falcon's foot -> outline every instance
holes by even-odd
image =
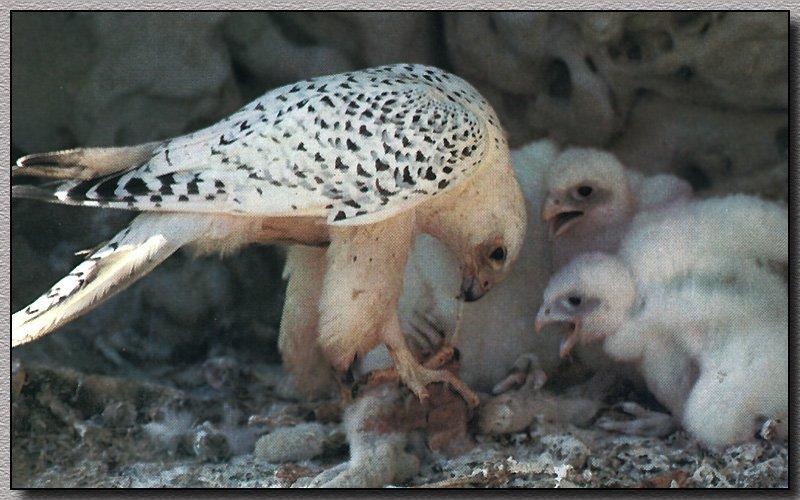
[[[424,361],[423,366],[428,369],[437,370],[443,367],[454,360],[458,363],[460,356],[460,354],[457,348],[448,345],[444,345],[434,354]]]
[[[426,386],[432,383],[441,382],[450,385],[466,402],[470,408],[476,407],[479,401],[477,395],[462,381],[453,373],[442,368],[453,360],[458,361],[459,357],[459,352],[457,348],[445,345],[421,365],[412,357],[395,356],[395,366],[372,371],[367,374],[364,384],[367,388],[390,382],[403,382],[421,401],[430,397]]]
[[[429,393],[426,387],[430,384],[439,382],[447,384],[458,393],[465,401],[470,409],[478,406],[479,402],[478,396],[462,381],[454,374],[446,370],[437,370],[424,367],[418,363],[412,357],[410,360],[399,358],[395,360],[400,380],[421,400],[425,400],[429,397]]]
[[[388,368],[373,370],[366,374],[363,385],[367,387],[375,387],[375,386],[390,382],[399,382],[399,377],[397,370],[393,367],[388,367]]]

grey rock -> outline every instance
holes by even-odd
[[[195,454],[201,461],[208,462],[222,462],[231,457],[232,451],[227,436],[210,423],[206,421],[195,429],[192,445],[192,448]]]
[[[542,442],[546,447],[550,454],[557,460],[570,465],[576,469],[582,469],[591,453],[591,449],[581,440],[569,434],[555,434],[542,437]]]
[[[132,402],[124,401],[118,401],[107,404],[101,415],[104,423],[108,426],[114,428],[127,428],[131,427],[135,424],[137,415],[136,409]]]
[[[277,463],[310,459],[321,455],[325,449],[324,444],[329,431],[327,427],[321,424],[313,422],[300,424],[290,427],[284,427],[278,428],[256,440],[254,455],[268,462]]]

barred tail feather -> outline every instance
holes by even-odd
[[[12,315],[12,348],[27,343],[46,335],[67,322],[89,311],[114,294],[122,290],[150,271],[182,246],[192,241],[202,229],[197,227],[197,219],[179,215],[169,216],[146,213],[140,215],[125,229],[95,251],[69,274],[54,285],[49,291],[25,308]]]

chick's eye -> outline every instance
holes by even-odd
[[[573,306],[579,306],[581,303],[581,298],[576,296],[572,296],[568,297],[568,302]]]
[[[489,256],[490,259],[497,261],[501,261],[505,260],[506,256],[506,252],[504,248],[502,247],[498,247],[493,250]]]
[[[582,197],[588,197],[593,192],[593,188],[589,186],[581,186],[577,189],[577,193]]]

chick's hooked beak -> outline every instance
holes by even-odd
[[[535,322],[535,329],[538,335],[545,328],[552,325],[563,326],[567,331],[559,346],[559,355],[562,359],[568,356],[580,339],[580,320],[571,316],[553,311],[550,307],[542,306],[537,315]]]
[[[571,226],[573,222],[585,213],[566,201],[562,195],[551,193],[546,200],[541,213],[541,217],[544,222],[548,223],[549,229],[549,237],[552,241],[565,232]]]
[[[472,274],[468,274],[463,277],[460,289],[460,293],[457,298],[466,302],[471,302],[479,299],[488,291],[488,287],[484,287],[478,277]]]

